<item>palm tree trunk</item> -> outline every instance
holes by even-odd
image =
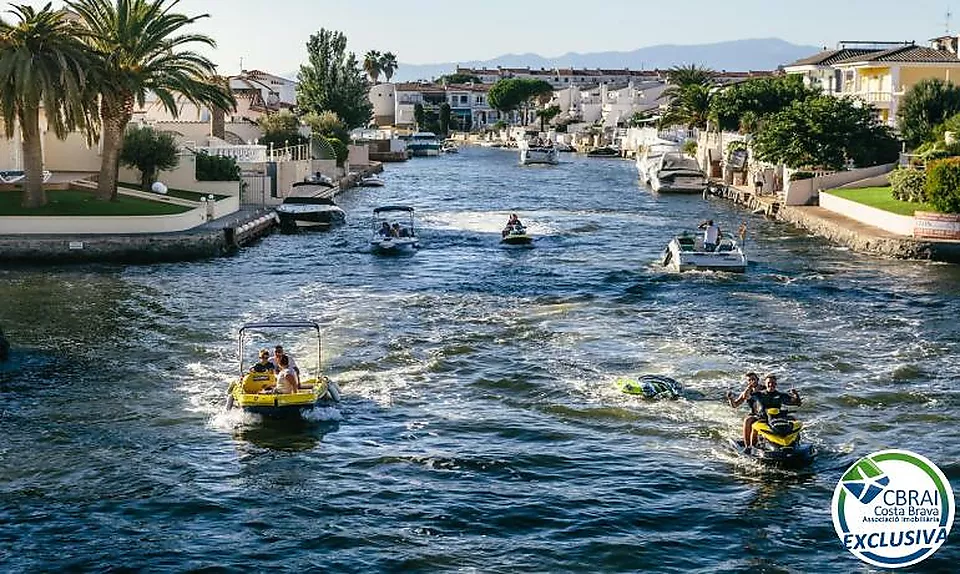
[[[115,201],[117,197],[117,189],[120,155],[124,128],[132,117],[133,97],[129,96],[117,102],[105,97],[101,99],[102,145],[101,168],[98,181],[98,199]]]
[[[19,120],[23,143],[23,158],[25,177],[24,191],[21,205],[26,208],[39,208],[47,203],[43,185],[43,171],[41,137],[39,126],[39,108],[20,109]]]

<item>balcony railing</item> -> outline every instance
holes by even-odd
[[[242,162],[254,163],[267,161],[269,149],[264,145],[234,145],[232,146],[200,146],[189,148],[198,153],[205,153],[212,156],[230,157],[239,163]]]

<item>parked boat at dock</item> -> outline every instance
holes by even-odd
[[[370,174],[362,177],[358,182],[358,186],[363,187],[380,187],[384,186],[384,181],[375,174]]]
[[[713,251],[707,251],[694,235],[686,232],[673,238],[664,250],[662,257],[661,264],[665,267],[678,272],[693,270],[703,270],[737,272],[741,273],[746,271],[747,260],[740,246],[731,237],[723,237]]]
[[[679,152],[667,152],[662,155],[656,168],[651,172],[650,185],[653,191],[659,193],[703,193],[707,186],[708,182],[706,175],[699,166],[696,159]]]
[[[665,153],[676,152],[680,152],[680,145],[676,143],[665,140],[661,140],[642,146],[636,155],[636,168],[641,182],[645,184],[650,184],[652,172],[659,166],[660,160]]]
[[[291,233],[300,230],[315,230],[324,231],[345,222],[345,212],[337,206],[331,196],[331,188],[326,182],[307,181],[294,183],[291,192],[275,210],[279,220],[281,232]]]
[[[555,165],[559,163],[559,151],[557,147],[551,144],[542,144],[537,142],[519,141],[518,145],[520,156],[520,165],[527,165],[540,164]]]
[[[431,132],[417,132],[412,134],[407,142],[407,149],[411,151],[413,156],[418,157],[436,156],[440,155],[440,151],[441,145],[436,135]]]

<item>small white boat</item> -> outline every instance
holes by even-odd
[[[459,147],[456,142],[450,140],[446,140],[441,144],[440,152],[444,154],[454,154],[459,153]]]
[[[747,261],[742,249],[732,238],[726,237],[721,238],[716,248],[712,251],[706,251],[695,235],[688,233],[684,233],[672,239],[664,250],[661,263],[665,267],[678,272],[693,270],[701,270],[724,271],[741,273],[746,271]]]
[[[375,174],[371,174],[363,177],[359,180],[358,185],[361,187],[380,187],[384,186],[384,181]]]
[[[653,191],[659,193],[693,193],[702,194],[708,185],[708,181],[705,174],[698,164],[696,159],[678,152],[669,152],[662,155],[659,163],[651,175],[650,187]]]
[[[660,140],[643,146],[636,155],[635,163],[639,178],[645,185],[650,183],[652,171],[659,166],[660,159],[666,153],[680,151],[680,145],[676,143],[665,140]]]
[[[413,156],[417,157],[436,156],[440,155],[440,149],[441,145],[436,135],[431,132],[417,132],[412,134],[407,142],[407,149],[411,151]]]
[[[279,220],[281,232],[290,233],[302,230],[312,230],[325,231],[336,225],[344,224],[345,220],[345,213],[332,199],[329,184],[310,181],[294,183],[290,193],[275,210]]]
[[[419,238],[416,231],[414,217],[414,208],[407,206],[384,206],[375,208],[373,212],[373,221],[372,236],[370,242],[371,248],[375,253],[384,254],[390,254],[413,253],[419,246]],[[398,218],[402,218],[406,220],[404,224],[399,223]]]
[[[520,151],[520,165],[542,164],[555,165],[559,163],[559,151],[557,147],[553,145],[542,145],[525,141],[521,141],[517,143]]]

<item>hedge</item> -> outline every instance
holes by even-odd
[[[892,191],[892,195],[896,200],[911,202],[923,202],[927,201],[925,186],[927,178],[925,170],[919,169],[902,168],[892,171],[889,176]]]
[[[953,157],[929,162],[926,166],[926,180],[925,189],[928,202],[938,211],[946,213],[960,213],[960,157]]]

